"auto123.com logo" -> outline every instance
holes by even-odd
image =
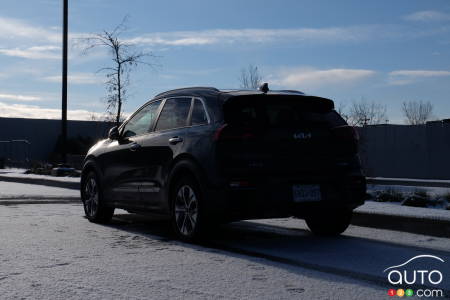
[[[423,263],[424,258],[428,260],[435,266],[437,261],[439,263],[444,263],[445,261],[439,257],[432,255],[418,255],[401,264],[392,266],[385,269],[383,272],[387,274],[387,278],[390,284],[394,285],[396,288],[392,288],[388,290],[388,296],[410,297],[414,296],[421,297],[434,297],[432,298],[440,297],[444,297],[444,291],[438,287],[444,281],[444,276],[442,272],[435,267],[429,268],[424,268],[423,264],[419,266],[414,266],[415,261],[419,260]]]

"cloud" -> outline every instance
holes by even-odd
[[[309,68],[298,68],[281,71],[273,80],[274,84],[289,88],[297,88],[302,89],[323,86],[346,84],[350,84],[362,80],[366,79],[376,74],[376,72],[372,70],[360,69],[331,69],[321,70]]]
[[[405,85],[413,83],[418,81],[421,79],[436,77],[443,77],[450,76],[450,71],[442,70],[398,70],[388,73],[388,80],[389,84],[394,85]]]
[[[218,29],[195,31],[182,31],[151,33],[147,34],[127,40],[129,43],[170,46],[181,46],[208,45],[221,43],[224,44],[230,44],[243,42],[248,43],[260,43],[281,41],[304,42],[324,42],[357,41],[371,38],[372,32],[377,31],[378,26],[374,25],[372,26],[338,27],[320,28],[302,28],[280,29]]]
[[[450,20],[450,14],[437,11],[429,10],[424,10],[426,11],[421,11],[413,13],[404,17],[404,19],[411,21],[420,21],[424,22],[429,21],[446,21]]]
[[[37,41],[45,41],[50,42],[57,43],[61,41],[61,34],[57,30],[45,28],[39,26],[27,24],[27,23],[17,19],[8,18],[0,17],[0,37],[4,40],[12,40],[17,39]]]
[[[61,119],[61,109],[46,108],[42,108],[38,106],[31,105],[17,104],[9,104],[0,102],[0,117],[22,118],[45,119]],[[95,113],[84,110],[68,110],[68,119],[75,120],[91,120],[93,115],[99,119],[101,119],[103,115],[99,113]]]
[[[397,39],[401,38],[405,39],[426,37],[432,35],[447,33],[450,29],[446,27],[421,30],[413,30],[409,27],[404,25],[396,25],[383,24],[379,25],[367,25],[340,27],[312,28],[259,29],[214,29],[194,31],[181,31],[149,33],[136,37],[127,39],[126,42],[141,45],[159,46],[163,47],[172,46],[200,46],[220,44],[236,44],[247,45],[250,43],[281,43],[285,42],[309,45],[313,43],[334,43],[345,42],[343,43],[387,39]]]
[[[61,59],[61,48],[58,46],[47,45],[45,46],[35,46],[27,48],[14,48],[10,49],[0,48],[0,53],[9,56],[18,57],[32,59]]]
[[[15,101],[22,101],[26,102],[33,101],[39,101],[43,99],[41,97],[33,96],[29,96],[13,94],[0,94],[0,99],[10,100]]]
[[[71,84],[100,84],[104,82],[104,80],[100,77],[94,74],[90,73],[75,73],[73,74],[69,74],[68,77],[68,83]],[[62,76],[60,75],[56,75],[54,76],[47,76],[42,78],[42,80],[49,82],[60,83],[62,82]]]
[[[389,73],[389,75],[394,76],[404,76],[423,77],[435,77],[446,76],[450,76],[450,71],[446,71],[428,70],[399,70],[397,71],[393,71]]]

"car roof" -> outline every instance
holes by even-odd
[[[308,95],[296,90],[270,90],[266,93],[259,90],[241,89],[224,89],[220,90],[213,87],[186,87],[183,88],[171,90],[158,94],[152,100],[171,97],[183,96],[200,97],[206,99],[209,101],[221,102],[223,103],[232,98],[246,96],[266,95],[281,96],[295,96],[299,98],[305,97],[309,101],[319,101],[323,103],[327,103],[327,106],[334,110],[334,102],[329,99],[321,97]]]
[[[159,94],[154,97],[155,99],[169,97],[180,96],[188,94],[191,96],[217,96],[221,95],[226,97],[223,98],[227,98],[235,96],[258,95],[264,94],[261,90],[241,89],[219,89],[212,87],[184,87],[186,88],[181,88],[167,91]],[[266,93],[268,95],[306,95],[302,92],[294,90],[271,90]]]

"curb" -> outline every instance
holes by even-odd
[[[391,230],[431,236],[450,238],[450,220],[447,220],[408,216],[391,215],[383,214],[371,213],[354,211],[351,224],[358,226]]]
[[[450,188],[450,182],[434,181],[411,181],[399,179],[380,179],[367,177],[366,182],[368,183],[366,184],[383,185],[397,185],[406,186],[435,187]]]
[[[81,205],[81,201],[79,197],[57,197],[53,198],[49,197],[41,198],[35,197],[31,197],[33,198],[23,198],[19,199],[15,198],[6,198],[0,199],[0,205],[6,206],[11,205],[36,204],[59,204],[80,203]]]
[[[71,189],[79,190],[80,188],[80,183],[78,182],[68,182],[48,179],[42,178],[25,178],[19,177],[1,176],[0,174],[0,181],[9,182],[23,183],[28,184],[32,184],[43,185],[47,186],[64,188]]]

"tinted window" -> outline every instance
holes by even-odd
[[[203,105],[201,101],[199,99],[195,99],[193,108],[192,112],[191,123],[192,125],[207,124],[208,122],[207,116]]]
[[[191,98],[171,98],[166,100],[157,123],[156,130],[162,130],[182,127],[186,126],[188,114],[190,109],[191,102]]]
[[[297,99],[293,98],[273,97],[267,99],[243,98],[233,99],[225,108],[225,118],[227,123],[243,126],[255,126],[274,127],[289,128],[300,127],[313,124],[323,124],[326,126],[334,126],[345,125],[345,121],[333,110],[327,110],[319,106],[320,102],[318,100],[308,101],[308,99],[301,101],[305,98]]]
[[[125,126],[123,136],[128,137],[144,134],[148,132],[150,128],[150,126],[153,122],[156,117],[156,114],[161,101],[157,101],[149,104],[142,109],[127,122]]]

